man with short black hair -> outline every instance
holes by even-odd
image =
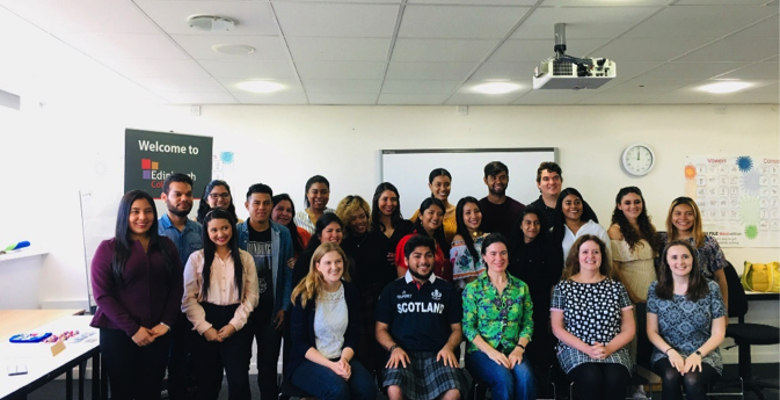
[[[175,173],[168,176],[163,183],[161,199],[166,205],[168,211],[159,218],[158,231],[160,235],[168,237],[176,245],[183,268],[192,253],[203,248],[201,224],[188,218],[193,206],[193,181],[187,174]],[[168,392],[171,400],[184,400],[187,396],[188,387],[192,382],[188,382],[189,373],[188,362],[187,333],[193,328],[183,312],[173,328],[170,347],[168,365]]]
[[[506,195],[506,191],[509,181],[508,167],[503,163],[499,161],[494,161],[487,164],[484,168],[484,176],[483,181],[487,186],[489,191],[488,195],[479,201],[479,205],[482,216],[482,222],[480,228],[481,232],[496,233],[500,233],[509,239],[513,229],[513,225],[517,222],[525,207],[526,206]]]
[[[540,197],[528,206],[533,206],[542,211],[544,218],[544,222],[546,229],[552,229],[555,221],[555,207],[562,188],[562,184],[563,180],[561,167],[556,162],[542,162],[537,170],[536,182],[540,192]]]
[[[251,186],[247,191],[245,206],[249,214],[248,220],[237,225],[238,243],[239,248],[248,252],[253,256],[257,271],[260,300],[251,317],[258,352],[257,357],[258,383],[262,399],[274,399],[278,397],[277,374],[277,364],[281,344],[283,323],[285,318],[285,312],[290,310],[291,305],[292,279],[292,269],[288,267],[287,260],[294,258],[291,234],[286,227],[275,223],[271,219],[273,190],[267,185],[260,183]]]
[[[414,235],[404,245],[404,254],[409,268],[404,276],[385,287],[379,299],[375,312],[377,341],[390,353],[386,367],[382,386],[387,389],[387,394],[390,400],[439,398],[443,400],[457,400],[467,393],[467,382],[460,368],[456,352],[462,339],[462,309],[460,295],[453,285],[433,275],[435,240],[423,235]]]

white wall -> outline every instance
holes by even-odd
[[[727,155],[744,154],[776,156],[780,155],[780,128],[777,105],[728,106],[725,113],[712,106],[498,106],[470,107],[469,116],[457,116],[456,107],[302,106],[203,106],[201,116],[190,116],[188,107],[133,108],[128,110],[95,105],[91,110],[47,107],[41,113],[40,128],[13,140],[20,155],[12,169],[3,158],[2,171],[14,170],[18,180],[27,180],[28,195],[1,200],[23,211],[18,219],[52,235],[48,245],[52,252],[43,265],[37,297],[40,303],[86,300],[86,282],[77,190],[92,191],[117,200],[122,193],[123,143],[125,127],[214,136],[214,151],[235,151],[235,166],[223,173],[239,200],[248,186],[256,182],[268,183],[277,192],[289,192],[300,209],[306,178],[320,173],[331,179],[331,206],[347,194],[359,194],[369,199],[379,179],[380,149],[433,148],[558,147],[565,180],[564,185],[578,188],[606,225],[610,217],[615,194],[622,186],[635,185],[643,188],[650,213],[660,229],[670,201],[683,193],[682,169],[686,155]],[[644,178],[630,178],[618,167],[621,151],[633,142],[643,142],[654,148],[658,161],[654,170]],[[757,262],[780,260],[778,247],[763,249],[726,249],[727,257],[740,269],[745,259]],[[762,320],[778,325],[778,304],[755,304],[750,314],[761,315]],[[240,218],[247,215],[242,205],[237,203]],[[402,202],[421,200],[402,198]]]

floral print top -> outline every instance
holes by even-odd
[[[489,345],[507,355],[511,353],[519,342],[520,338],[524,337],[530,340],[533,332],[532,303],[528,286],[522,281],[507,273],[508,282],[501,295],[492,283],[487,273],[483,273],[474,281],[466,285],[465,289],[462,294],[463,300],[463,335],[468,339],[467,352],[472,353],[480,350],[472,343],[477,335],[481,336]]]

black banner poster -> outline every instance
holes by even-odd
[[[212,165],[212,154],[213,138],[198,136],[126,129],[125,150],[125,168],[124,191],[139,189],[146,191],[156,199],[160,198],[164,180],[173,173],[183,173],[190,176],[193,181],[193,197],[199,198],[207,184],[211,181]]]

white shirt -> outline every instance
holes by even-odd
[[[318,352],[328,359],[340,358],[344,342],[344,339],[348,324],[348,310],[344,294],[344,286],[342,285],[334,292],[323,291],[316,301],[316,305],[314,321],[315,344]]]
[[[562,242],[564,265],[568,254],[576,239],[584,235],[588,234],[596,236],[604,242],[606,254],[602,255],[602,262],[608,262],[611,266],[611,240],[605,230],[597,223],[592,220],[590,220],[579,229],[575,235],[565,223],[564,226],[564,236]]]
[[[184,276],[184,292],[181,308],[198,333],[202,334],[213,325],[207,321],[205,312],[200,303],[205,302],[217,305],[231,305],[240,303],[230,322],[236,330],[240,330],[247,323],[247,319],[259,301],[257,274],[253,258],[249,253],[243,250],[239,250],[243,269],[243,298],[239,299],[239,293],[234,282],[234,261],[230,253],[223,259],[216,254],[211,266],[210,283],[207,297],[204,298],[202,289],[203,283],[204,251],[200,250],[191,254],[185,267]]]

